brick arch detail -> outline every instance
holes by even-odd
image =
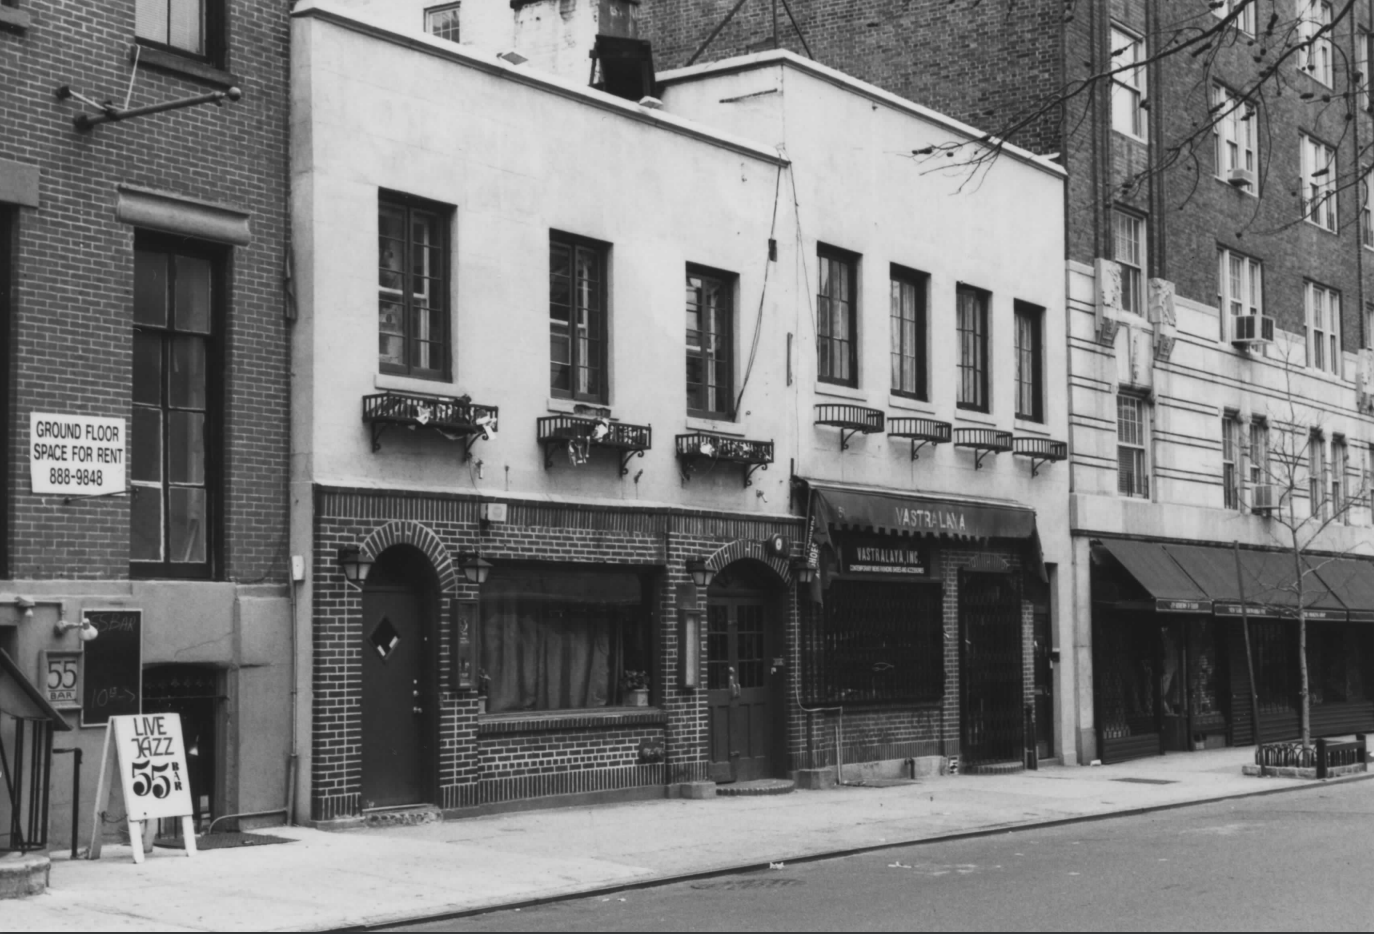
[[[731,542],[720,548],[706,559],[705,563],[712,570],[718,572],[734,562],[744,559],[752,559],[770,567],[784,584],[791,585],[793,580],[790,564],[786,559],[769,556],[761,543],[756,541],[740,539]]]
[[[421,523],[411,520],[393,520],[370,533],[361,544],[362,553],[375,560],[383,551],[395,545],[406,544],[417,548],[428,557],[439,579],[441,591],[450,594],[456,589],[457,575],[449,551],[435,532]]]

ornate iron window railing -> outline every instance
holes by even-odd
[[[882,411],[861,406],[846,404],[816,404],[815,409],[815,424],[841,428],[841,451],[848,450],[848,441],[857,433],[867,433],[883,432],[886,417]]]
[[[468,396],[456,397],[433,396],[395,391],[385,392],[364,396],[362,400],[362,420],[370,426],[374,453],[381,449],[380,439],[387,429],[395,426],[431,429],[449,439],[464,442],[464,461],[470,459],[472,446],[479,437],[489,439],[498,429],[499,407],[474,404]]]
[[[888,436],[911,439],[911,457],[913,461],[919,459],[918,449],[927,444],[936,445],[951,442],[952,430],[950,423],[922,417],[896,417],[887,419]]]
[[[954,446],[975,451],[975,469],[981,468],[981,462],[986,455],[1012,451],[1013,439],[1010,432],[989,428],[954,428]]]
[[[537,418],[537,438],[545,453],[545,469],[552,469],[554,448],[561,446],[566,447],[570,461],[577,467],[586,462],[590,447],[610,448],[619,452],[620,476],[628,475],[628,462],[633,456],[643,457],[645,452],[651,448],[652,427],[613,421],[608,416],[594,417],[579,415],[555,415]]]
[[[676,435],[676,451],[683,480],[688,480],[701,461],[737,463],[744,466],[743,484],[745,488],[752,485],[752,474],[757,470],[765,470],[774,460],[774,442],[742,439],[700,432]]]
[[[1034,436],[1013,438],[1013,455],[1030,458],[1032,466],[1032,477],[1037,476],[1039,467],[1047,463],[1062,461],[1067,458],[1067,443]]]

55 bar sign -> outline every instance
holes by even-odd
[[[99,858],[101,849],[101,831],[106,820],[111,786],[109,768],[113,750],[136,862],[143,862],[143,844],[151,846],[154,823],[161,818],[181,818],[183,836],[188,855],[195,853],[192,802],[180,718],[176,713],[114,716],[109,719],[93,820],[93,835],[89,855],[93,859]]]
[[[124,492],[126,487],[126,423],[121,419],[31,412],[29,447],[31,488],[33,493],[79,496],[105,495]]]

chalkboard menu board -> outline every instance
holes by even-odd
[[[95,639],[84,643],[85,662],[82,707],[82,726],[105,725],[111,716],[141,713],[141,677],[142,669],[141,646],[141,609],[84,610],[83,616],[99,633]]]

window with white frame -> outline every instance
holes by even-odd
[[[1123,393],[1117,396],[1118,422],[1118,492],[1125,496],[1149,498],[1149,479],[1146,454],[1147,413],[1145,400],[1140,397]]]
[[[1137,64],[1145,58],[1144,40],[1113,26],[1111,30],[1111,42],[1109,64],[1113,74],[1112,101],[1112,126],[1116,131],[1141,139],[1147,138],[1144,103],[1146,92],[1145,66]]]
[[[1219,19],[1223,19],[1234,14],[1233,24],[1244,33],[1252,36],[1256,34],[1258,0],[1212,0],[1209,4],[1213,14]]]
[[[1332,435],[1330,454],[1330,502],[1333,516],[1348,524],[1349,515],[1345,509],[1347,492],[1345,484],[1345,477],[1348,465],[1348,457],[1346,443],[1341,435]]]
[[[1309,504],[1310,514],[1315,517],[1326,517],[1326,505],[1324,496],[1325,478],[1324,457],[1325,441],[1320,431],[1312,431],[1309,436],[1308,452]]]
[[[1337,169],[1335,149],[1304,134],[1301,138],[1301,190],[1303,215],[1306,220],[1334,233],[1337,229],[1337,214],[1336,181]]]
[[[1119,209],[1114,212],[1114,257],[1120,267],[1122,283],[1122,309],[1138,315],[1145,315],[1146,223],[1144,218]]]
[[[1341,374],[1340,315],[1340,294],[1336,291],[1308,281],[1305,286],[1307,346],[1307,363],[1310,368],[1337,375]]]
[[[1370,90],[1371,84],[1370,67],[1374,57],[1371,53],[1374,48],[1374,33],[1362,29],[1357,31],[1356,42],[1356,51],[1357,89],[1359,97],[1359,106],[1367,111],[1371,109],[1371,99]]]
[[[1263,313],[1263,286],[1262,263],[1258,260],[1222,247],[1218,252],[1218,303],[1223,312],[1223,326],[1226,330],[1222,339],[1227,339],[1235,333],[1235,318],[1244,315],[1258,315]]]
[[[1222,419],[1222,471],[1223,501],[1224,509],[1238,509],[1240,501],[1239,465],[1238,461],[1240,449],[1240,424],[1238,415],[1233,412],[1226,412]]]
[[[424,12],[425,18],[425,31],[439,38],[456,43],[460,42],[460,3],[451,3],[427,8]]]
[[[1303,48],[1301,55],[1301,69],[1329,88],[1333,83],[1333,45],[1331,40],[1332,4],[1323,0],[1299,0],[1298,38]]]
[[[1270,483],[1269,472],[1270,449],[1267,422],[1261,418],[1256,418],[1251,421],[1247,453],[1249,482],[1252,487]]]
[[[1229,181],[1230,172],[1234,169],[1243,169],[1253,173],[1257,172],[1257,162],[1255,145],[1255,109],[1251,103],[1240,99],[1226,88],[1217,85],[1214,89],[1214,112],[1216,116],[1214,131],[1216,177]],[[1247,188],[1254,194],[1254,185]]]

